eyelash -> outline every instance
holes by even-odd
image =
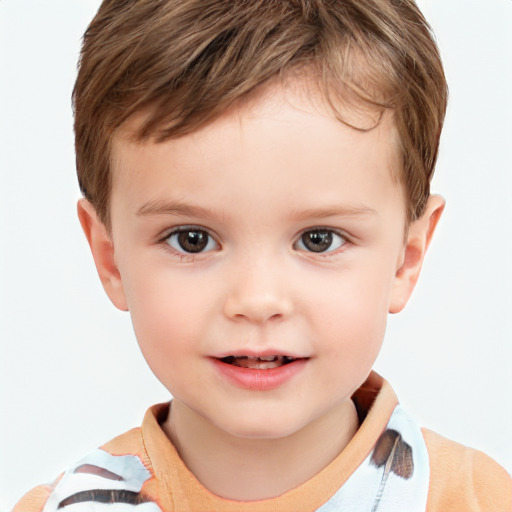
[[[172,230],[158,241],[163,244],[170,250],[184,259],[186,258],[188,262],[193,261],[196,256],[214,250],[220,246],[212,235],[203,227],[190,225],[192,226],[181,226]],[[294,248],[311,255],[326,258],[339,253],[343,251],[349,240],[345,234],[333,228],[321,227],[314,227],[302,231],[296,242],[293,245]],[[205,246],[196,252],[185,250],[181,242],[176,243],[181,247],[174,247],[169,241],[174,237],[178,237],[182,234],[201,233],[201,236],[206,236],[207,238]],[[316,234],[326,235],[330,237],[328,250],[320,251],[308,250],[304,241],[304,237],[309,234]],[[333,236],[339,238],[339,245],[333,249],[329,247],[334,243]],[[209,248],[213,242],[214,246]]]

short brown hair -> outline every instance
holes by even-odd
[[[401,176],[407,195],[408,220],[413,220],[422,214],[430,189],[447,102],[447,86],[438,50],[429,26],[413,0],[104,0],[84,36],[78,75],[73,94],[78,178],[83,195],[90,200],[102,221],[109,226],[109,201],[111,185],[110,152],[113,135],[134,113],[150,112],[136,137],[142,141],[152,137],[159,141],[189,133],[211,122],[230,106],[273,77],[305,67],[314,69],[320,85],[335,110],[332,92],[342,96],[344,91],[354,93],[364,102],[393,111],[403,166]]]

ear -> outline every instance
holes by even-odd
[[[97,271],[103,286],[108,296],[114,305],[119,309],[123,311],[128,311],[127,303],[120,274],[115,261],[114,254],[114,248],[111,237],[108,233],[106,228],[99,218],[92,204],[87,199],[80,199],[77,205],[78,216],[83,230],[88,241],[95,263]]]
[[[410,225],[402,255],[402,259],[397,270],[392,291],[389,312],[392,313],[397,313],[401,311],[407,303],[417,282],[421,269],[426,251],[431,241],[435,228],[444,209],[445,203],[444,199],[440,196],[436,195],[431,195],[428,200],[425,211],[422,216]]]

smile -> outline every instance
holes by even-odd
[[[307,357],[297,357],[281,355],[263,355],[259,356],[237,355],[230,355],[211,359],[221,378],[234,385],[248,390],[261,391],[269,391],[281,387],[298,376],[306,367],[311,358]]]
[[[229,356],[220,359],[223,363],[238,367],[262,370],[266,370],[276,368],[278,368],[296,361],[297,359],[292,357],[280,355],[273,355],[271,356],[252,357],[250,356]]]

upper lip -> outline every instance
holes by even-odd
[[[278,356],[290,358],[295,359],[305,359],[311,357],[277,349],[266,349],[262,351],[246,349],[238,349],[233,351],[228,351],[213,355],[214,358],[219,359],[223,359],[229,357],[241,357],[262,358],[267,357]]]

